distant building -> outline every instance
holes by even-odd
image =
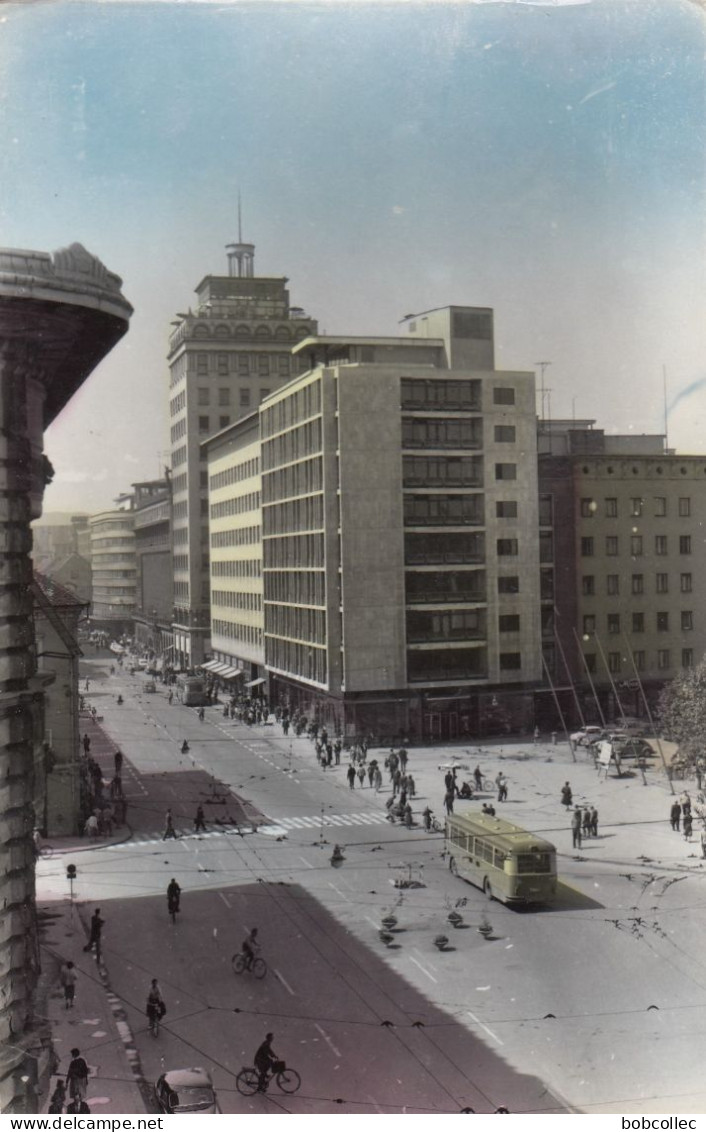
[[[89,523],[91,535],[92,596],[91,623],[93,628],[105,630],[116,636],[133,634],[136,599],[136,572],[134,495],[126,494],[117,499],[118,508],[91,516]]]
[[[32,525],[33,542],[32,557],[36,568],[45,571],[50,564],[66,560],[71,555],[79,552],[78,537],[79,532],[86,529],[88,516],[81,515],[69,518],[64,522],[54,522],[46,523],[38,521]]]
[[[257,672],[263,655],[270,695],[340,725],[346,733],[436,739],[530,725],[534,691],[541,678],[537,464],[534,374],[494,370],[492,310],[451,306],[409,318],[405,338],[312,337],[295,346],[294,355],[305,360],[305,372],[265,399],[259,410],[260,467],[253,421],[234,426],[208,441],[211,518],[212,637],[230,641],[228,658]],[[262,543],[262,583],[256,575],[260,539]]]
[[[316,331],[316,322],[290,303],[286,279],[254,276],[254,246],[240,241],[227,246],[228,275],[206,276],[196,288],[197,310],[176,315],[169,345],[172,490],[173,494],[173,629],[176,666],[190,667],[201,663],[210,649],[208,496],[206,462],[200,446],[202,440],[252,412],[264,398],[298,372],[304,363],[292,358],[292,345]]]
[[[49,563],[46,568],[45,575],[63,586],[80,599],[90,604],[92,595],[92,573],[91,562],[77,553],[73,553],[64,559]]]
[[[45,756],[41,776],[36,776],[39,795],[35,801],[38,823],[47,837],[77,833],[80,813],[78,659],[82,655],[78,642],[78,623],[86,617],[89,604],[55,580],[35,571],[32,589],[38,673],[45,686],[44,700]]]
[[[138,643],[151,652],[158,663],[172,665],[173,642],[172,619],[173,608],[172,589],[171,505],[170,481],[165,479],[132,484],[135,495],[134,517],[136,572],[135,638]]]

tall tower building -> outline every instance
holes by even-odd
[[[254,274],[254,245],[242,241],[239,222],[239,242],[227,245],[228,275],[207,275],[196,288],[196,310],[176,315],[169,344],[171,445],[173,513],[174,666],[190,668],[201,663],[210,648],[208,474],[203,440],[251,412],[268,394],[307,368],[305,359],[293,358],[292,349],[298,341],[317,333],[317,323],[300,308],[290,306],[286,277],[259,277]]]

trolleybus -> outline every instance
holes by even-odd
[[[445,847],[449,867],[452,873],[478,886],[489,896],[507,904],[536,904],[549,903],[555,898],[557,886],[556,850],[554,845],[538,836],[506,820],[479,812],[449,815],[446,820]]]

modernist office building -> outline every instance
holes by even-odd
[[[134,494],[125,494],[116,500],[117,507],[113,510],[100,513],[91,517],[89,523],[91,534],[92,598],[91,617],[92,626],[105,630],[117,637],[125,633],[132,635],[136,600],[136,575]]]
[[[134,514],[136,589],[134,620],[136,641],[154,654],[156,660],[172,666],[173,636],[171,626],[173,605],[172,596],[171,525],[171,485],[168,479],[148,481],[133,484],[134,496]]]
[[[200,664],[210,647],[208,493],[206,459],[200,442],[251,412],[270,393],[300,371],[301,361],[292,359],[292,345],[316,331],[316,324],[302,309],[290,306],[287,278],[254,276],[254,245],[240,242],[227,246],[228,275],[206,276],[196,288],[197,310],[177,315],[169,344],[172,488],[173,492],[173,629],[176,666],[190,667]]]
[[[309,338],[294,348],[307,370],[264,400],[259,411],[260,464],[251,483],[237,475],[237,467],[257,458],[254,430],[214,438],[208,445],[212,519],[211,554],[230,540],[243,546],[242,526],[251,528],[248,556],[254,558],[262,540],[262,611],[253,603],[247,625],[261,630],[271,695],[338,721],[349,734],[369,731],[390,736],[449,737],[504,725],[525,726],[533,716],[532,690],[541,677],[536,428],[534,374],[494,370],[492,310],[452,306],[408,319],[407,336],[396,338]],[[232,569],[231,611],[221,605],[218,622],[243,624],[242,605],[260,594],[251,583],[238,587],[239,566],[211,562],[212,593],[223,588],[221,570]]]

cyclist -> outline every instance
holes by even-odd
[[[251,971],[253,961],[260,946],[257,938],[258,932],[257,926],[251,929],[243,942],[241,950],[246,960],[246,969]]]
[[[432,819],[433,811],[427,806],[423,812],[423,822],[425,831],[430,831],[432,826]]]
[[[265,1092],[267,1087],[268,1074],[272,1068],[273,1070],[279,1059],[272,1048],[273,1033],[267,1033],[265,1039],[258,1048],[254,1057],[254,1064],[259,1074],[258,1092]]]
[[[174,878],[172,878],[167,889],[167,893],[168,909],[169,913],[180,911],[180,898],[181,890],[179,885]]]
[[[158,983],[158,979],[152,979],[150,990],[147,997],[146,1012],[150,1026],[155,1026],[159,1022],[166,1012],[166,1009]]]

